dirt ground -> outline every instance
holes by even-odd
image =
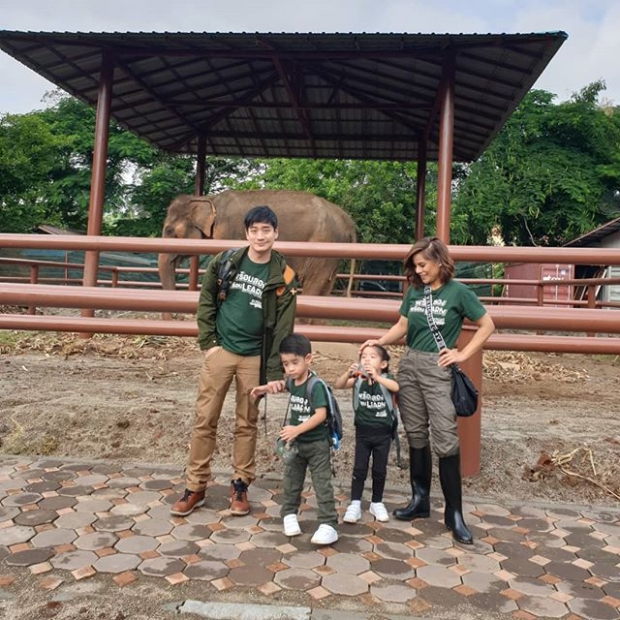
[[[167,337],[97,336],[87,341],[71,335],[0,332],[0,454],[45,455],[110,459],[116,461],[172,463],[184,466],[202,355],[191,339]],[[466,479],[464,493],[473,498],[620,505],[620,421],[617,413],[620,390],[620,359],[609,356],[561,355],[487,352],[484,359],[481,474]],[[273,451],[274,438],[283,418],[286,400],[282,395],[268,398],[266,419],[260,422],[257,471],[260,476],[281,470]],[[357,349],[352,345],[336,346],[317,342],[314,367],[325,380],[332,381],[351,363]],[[350,393],[336,390],[345,418],[345,439],[335,458],[338,481],[347,489],[352,469],[353,450]],[[221,420],[214,468],[227,471],[230,461],[234,399],[232,393],[227,399]],[[391,464],[387,484],[408,485],[408,473]],[[392,352],[396,360],[400,352],[396,347]]]

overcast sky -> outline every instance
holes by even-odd
[[[534,86],[552,91],[562,100],[591,82],[603,78],[607,85],[603,98],[620,105],[620,0],[470,0],[466,2],[451,0],[200,0],[0,0],[0,29],[32,31],[112,31],[278,32],[511,33],[521,33],[565,30],[570,36]],[[54,86],[0,50],[0,113],[23,113],[43,107],[42,96]]]

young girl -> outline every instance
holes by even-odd
[[[394,408],[385,401],[399,391],[399,386],[389,373],[389,354],[382,346],[375,345],[363,347],[359,364],[355,363],[335,381],[334,388],[354,388],[354,420],[356,431],[355,457],[351,489],[351,501],[342,520],[348,523],[355,523],[361,519],[361,500],[370,460],[372,454],[372,496],[369,511],[378,521],[385,522],[389,520],[389,515],[382,501],[386,478],[388,458],[392,436]]]

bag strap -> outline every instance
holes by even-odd
[[[428,325],[435,340],[436,345],[439,351],[448,347],[447,346],[443,337],[436,324],[432,315],[432,297],[430,285],[425,285],[424,290],[424,305],[425,313]]]

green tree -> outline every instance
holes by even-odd
[[[620,187],[620,119],[616,111],[605,109],[598,105],[598,97],[605,83],[597,82],[586,87],[567,102],[554,105],[554,95],[546,91],[534,90],[527,95],[495,140],[480,159],[465,169],[465,178],[459,184],[453,211],[456,221],[462,222],[467,243],[486,244],[495,226],[499,229],[507,243],[519,245],[561,245],[614,217],[619,210],[618,191]]]

